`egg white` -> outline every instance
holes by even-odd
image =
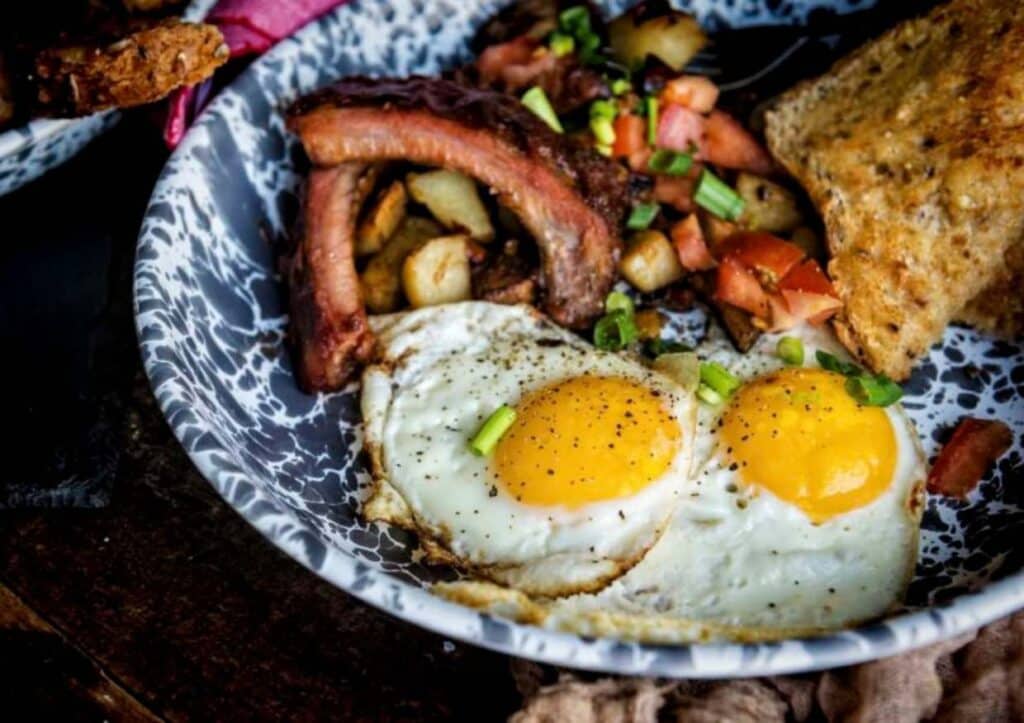
[[[469,594],[457,584],[440,587],[441,594],[488,610],[500,598],[503,613],[556,628],[592,635],[607,635],[658,642],[679,642],[717,640],[768,640],[840,629],[882,615],[902,599],[915,567],[926,463],[912,426],[898,404],[885,409],[897,439],[898,459],[888,488],[868,505],[817,524],[797,508],[764,489],[748,488],[722,460],[715,428],[723,407],[703,405],[699,405],[694,478],[664,535],[636,566],[597,594],[580,594],[549,602],[506,595],[479,585]],[[745,382],[785,366],[774,351],[779,336],[766,334],[747,354],[737,353],[719,330],[714,327],[698,350],[701,359],[718,361]],[[816,349],[848,358],[829,331],[807,326],[787,333],[801,338],[805,347],[805,366],[815,366]]]
[[[600,589],[634,565],[662,534],[691,474],[695,401],[665,378],[622,356],[598,351],[577,336],[554,325],[529,307],[463,302],[373,319],[381,359],[364,372],[362,397],[365,443],[372,460],[375,487],[363,507],[363,516],[416,530],[427,555],[531,594],[554,596]],[[488,416],[502,404],[512,405],[533,390],[579,375],[614,376],[628,379],[660,393],[662,402],[680,427],[683,441],[667,472],[635,495],[572,509],[561,506],[532,506],[518,502],[496,483],[487,458],[474,455],[467,444]]]

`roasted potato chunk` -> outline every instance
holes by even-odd
[[[408,197],[404,184],[400,181],[394,181],[375,199],[357,228],[356,235],[355,254],[359,256],[376,253],[395,232],[405,215]]]
[[[803,220],[796,197],[792,192],[773,182],[750,173],[741,172],[736,183],[736,190],[746,203],[739,223],[752,230],[779,233],[791,231],[801,224]]]
[[[635,234],[631,244],[619,263],[620,271],[627,281],[640,291],[651,292],[669,285],[682,278],[685,272],[679,261],[675,248],[665,234],[658,231],[648,230]]]
[[[403,263],[408,255],[431,239],[443,235],[443,229],[433,220],[417,217],[406,217],[393,235],[379,252],[371,258],[361,276],[362,289],[367,309],[372,313],[389,313],[397,310],[402,302],[402,287],[401,278]]]
[[[633,68],[641,66],[648,55],[655,57],[676,71],[680,71],[706,44],[707,39],[695,18],[685,13],[673,10],[662,3],[642,3],[612,22],[608,25],[609,41],[616,58]],[[664,10],[656,9],[654,5],[665,5]]]
[[[434,238],[409,254],[404,261],[402,269],[402,283],[406,296],[414,309],[471,299],[471,271],[467,255],[469,238],[462,234]]]
[[[417,174],[409,174],[407,181],[408,190],[413,199],[422,204],[448,229],[467,232],[475,241],[488,242],[494,238],[494,228],[479,195],[475,182],[467,176],[451,170],[441,169]]]

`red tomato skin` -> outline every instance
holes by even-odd
[[[707,246],[696,214],[691,213],[689,216],[673,225],[670,231],[671,238],[682,266],[691,271],[704,271],[715,267],[716,263]]]
[[[694,211],[696,207],[693,197],[696,181],[686,176],[666,176],[660,175],[655,178],[653,196],[657,201],[671,206],[682,213],[689,213]]]
[[[959,423],[950,439],[942,449],[928,475],[927,490],[932,493],[963,498],[978,484],[990,466],[1012,445],[1013,434],[1009,427],[1001,421],[967,417]]]
[[[615,133],[615,141],[612,147],[612,154],[616,157],[628,157],[646,148],[646,123],[644,119],[629,113],[618,116],[615,120],[613,126]]]
[[[767,319],[769,315],[769,304],[767,295],[756,277],[733,256],[725,256],[719,263],[716,280],[715,298],[749,312],[762,319]]]
[[[790,314],[798,320],[805,320],[816,326],[822,324],[834,315],[842,307],[842,303],[834,297],[828,295],[787,289],[783,289],[780,293],[785,301]]]
[[[793,267],[779,282],[777,287],[781,290],[789,290],[806,292],[830,296],[838,298],[837,293],[818,263],[813,259],[807,259]]]
[[[713,110],[706,119],[701,147],[705,159],[716,165],[731,169],[748,171],[760,175],[770,175],[774,168],[774,164],[769,154],[754,137],[737,121],[729,115],[719,110]]]
[[[719,254],[733,256],[745,266],[756,271],[770,280],[776,282],[786,277],[805,257],[804,251],[797,246],[774,235],[762,232],[740,231],[729,237],[721,244]]]
[[[660,109],[656,137],[656,144],[658,148],[666,149],[686,153],[692,152],[695,146],[698,150],[698,158],[702,148],[705,126],[705,117],[694,111],[675,104],[670,104]]]

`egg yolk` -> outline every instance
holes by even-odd
[[[720,438],[724,442],[727,458],[744,483],[768,489],[778,497],[799,507],[812,521],[820,522],[866,505],[881,495],[890,483],[896,463],[897,444],[890,420],[882,408],[861,406],[845,391],[845,377],[822,369],[796,368],[782,370],[748,383],[733,396],[720,421]]]
[[[516,406],[517,418],[497,445],[492,462],[497,479],[506,492],[524,504],[542,506],[559,505],[571,508],[632,495],[658,478],[668,469],[680,447],[681,435],[679,425],[663,403],[659,392],[622,378],[613,377],[581,376],[550,385],[528,395]]]

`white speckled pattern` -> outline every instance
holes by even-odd
[[[362,0],[331,14],[277,46],[218,97],[169,162],[155,190],[140,237],[136,268],[136,317],[142,355],[162,410],[196,465],[231,505],[276,545],[338,587],[401,618],[456,638],[512,654],[564,665],[626,673],[697,677],[768,674],[836,666],[887,655],[959,633],[1024,605],[1024,554],[1017,542],[1024,531],[1024,484],[1021,453],[1024,434],[1024,354],[1019,346],[992,341],[964,328],[951,328],[910,381],[905,405],[921,432],[926,451],[934,455],[953,422],[965,413],[1004,418],[1015,428],[1015,448],[966,503],[931,498],[925,513],[921,560],[906,609],[875,625],[822,638],[755,645],[652,646],[552,632],[483,615],[432,596],[424,586],[454,574],[414,563],[409,535],[385,526],[365,525],[355,513],[367,477],[361,447],[357,389],[312,398],[297,390],[283,341],[285,321],[273,251],[296,215],[303,159],[298,144],[285,133],[279,109],[291,99],[344,74],[432,73],[464,56],[467,36],[502,3],[491,0],[388,3],[384,0]],[[694,2],[699,14],[740,23],[799,18],[814,3]],[[676,317],[678,332],[700,336],[706,322],[700,312]]]

